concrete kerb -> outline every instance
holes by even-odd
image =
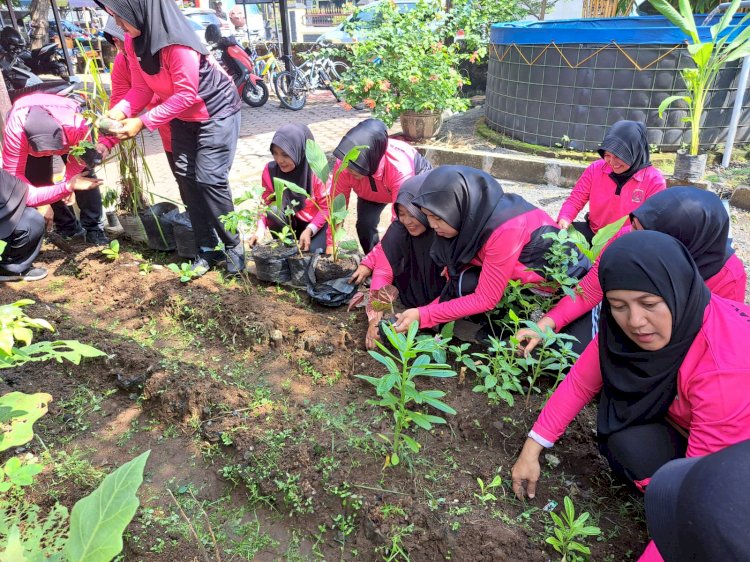
[[[485,151],[469,150],[461,150],[439,147],[432,145],[414,145],[434,166],[443,165],[462,165],[481,169],[497,178],[511,181],[535,184],[543,184],[561,187],[572,188],[589,163],[576,163],[523,154],[502,154]]]

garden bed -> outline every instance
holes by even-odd
[[[125,560],[312,560],[316,559],[399,560],[546,560],[558,557],[544,539],[551,535],[552,521],[543,508],[570,495],[578,512],[589,511],[603,536],[589,542],[594,560],[633,560],[647,541],[641,501],[611,483],[606,465],[598,455],[593,441],[595,420],[592,408],[579,417],[543,466],[543,478],[535,500],[519,503],[510,493],[510,469],[543,400],[534,396],[528,409],[520,399],[514,407],[489,405],[486,396],[472,392],[472,375],[438,380],[430,385],[446,392],[445,401],[459,412],[430,432],[418,431],[423,451],[385,470],[386,446],[377,434],[390,431],[391,416],[367,401],[374,397],[373,388],[353,375],[383,375],[383,367],[361,349],[366,325],[363,314],[311,306],[307,295],[254,281],[225,284],[216,273],[184,285],[165,267],[140,276],[138,264],[149,257],[158,262],[165,254],[136,255],[125,243],[118,261],[105,262],[95,247],[71,256],[46,245],[40,261],[52,274],[39,283],[2,286],[3,303],[27,297],[36,301],[28,313],[52,321],[60,338],[77,339],[106,351],[107,359],[89,360],[79,367],[68,364],[31,364],[3,372],[2,391],[49,392],[54,398],[49,414],[36,423],[40,440],[29,443],[30,451],[52,459],[29,495],[47,508],[55,497],[69,506],[96,485],[97,478],[147,449],[153,449],[140,497],[142,505],[125,536]],[[499,473],[503,485],[493,491],[498,500],[480,501],[477,478],[490,482]]]

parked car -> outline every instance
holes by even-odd
[[[227,20],[218,17],[214,11],[205,9],[193,8],[183,9],[183,14],[190,20],[200,25],[204,30],[209,25],[214,24],[220,27],[223,36],[229,36],[234,34],[232,27]]]
[[[368,29],[373,28],[380,24],[379,10],[379,6],[384,0],[379,0],[361,8],[334,29],[322,34],[317,41],[319,43],[350,43],[356,40],[361,40],[366,34]],[[400,13],[404,13],[415,9],[417,4],[416,0],[395,0],[395,5]],[[350,25],[354,25],[354,38],[343,29]]]

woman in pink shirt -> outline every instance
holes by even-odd
[[[563,205],[557,219],[560,228],[565,229],[571,224],[590,241],[599,229],[620,219],[634,210],[652,195],[667,188],[662,173],[651,165],[645,124],[623,120],[614,124],[607,133],[598,151],[602,159],[588,166]],[[572,223],[586,204],[590,205],[585,221]]]
[[[695,262],[702,277],[713,294],[744,303],[747,278],[743,262],[736,256],[728,237],[730,218],[719,197],[711,192],[693,187],[674,187],[654,195],[630,215],[633,230],[653,230],[669,234],[684,244]],[[560,331],[572,322],[592,311],[601,303],[603,295],[598,275],[599,258],[579,284],[580,292],[574,299],[565,295],[538,323],[539,328]],[[539,341],[534,330],[522,329],[515,334],[519,342],[527,342],[523,351],[528,354],[535,348]],[[631,231],[631,225],[627,224],[613,237],[612,241]],[[594,322],[594,332],[583,344],[588,344],[599,326]]]
[[[395,202],[400,187],[403,181],[413,176],[431,170],[431,164],[409,144],[388,137],[387,128],[384,123],[376,119],[367,119],[348,131],[334,151],[337,161],[329,182],[333,182],[342,161],[348,152],[356,146],[363,146],[358,158],[350,163],[348,168],[339,175],[335,189],[335,195],[344,194],[348,206],[351,191],[357,194],[357,217],[356,228],[360,244],[365,254],[369,253],[379,240],[377,229],[382,211],[387,204]]]
[[[399,290],[399,299],[405,307],[416,307],[426,305],[438,298],[442,292],[445,285],[445,278],[440,275],[440,269],[429,254],[435,239],[435,233],[430,226],[426,216],[413,202],[428,174],[423,174],[408,179],[402,183],[395,205],[398,219],[391,223],[383,238],[363,260],[349,282],[359,284],[371,275],[370,292],[374,293],[386,285],[393,285]],[[368,349],[373,349],[379,332],[379,324],[383,313],[377,313],[370,320],[365,342]]]
[[[278,129],[273,138],[270,147],[274,160],[266,165],[262,173],[263,199],[267,205],[271,203],[274,195],[274,179],[277,178],[294,184],[303,189],[308,195],[303,195],[284,189],[280,206],[276,203],[258,218],[258,227],[255,235],[248,240],[250,247],[262,241],[267,227],[276,232],[280,231],[288,221],[283,211],[291,207],[296,211],[292,217],[290,226],[294,229],[299,241],[299,246],[302,251],[325,251],[326,245],[327,226],[324,216],[318,213],[318,209],[327,210],[327,187],[314,173],[307,163],[306,152],[306,140],[314,140],[312,133],[306,125],[298,124],[288,124]]]
[[[582,408],[600,393],[597,422],[599,447],[614,473],[626,482],[643,489],[656,470],[674,458],[706,455],[750,437],[750,366],[747,361],[747,343],[750,339],[750,307],[711,294],[687,249],[674,238],[656,231],[640,231],[627,234],[613,242],[600,261],[599,276],[605,294],[598,338],[591,343],[546,404],[533,427],[512,472],[512,486],[519,499],[526,493],[533,499],[540,473],[539,456],[544,447],[551,447]]]
[[[96,189],[101,182],[79,175],[73,176],[70,180],[53,185],[41,187],[34,187],[5,171],[0,169],[0,238],[5,244],[0,263],[0,282],[24,280],[31,281],[42,279],[47,275],[47,269],[34,267],[33,263],[39,254],[45,231],[45,219],[33,208],[59,201],[72,194],[74,190],[81,191]]]
[[[131,89],[107,114],[123,124],[117,138],[124,139],[135,137],[144,127],[154,130],[169,123],[171,129],[175,171],[181,196],[190,217],[199,254],[193,265],[194,271],[203,274],[212,266],[226,259],[227,272],[232,275],[243,271],[245,266],[244,251],[238,236],[227,231],[220,218],[234,210],[228,178],[239,134],[241,101],[234,85],[201,43],[173,0],[99,0],[98,4],[107,10],[126,33],[125,48],[131,71]],[[139,116],[155,96],[163,102]]]
[[[418,320],[420,328],[427,328],[493,310],[501,299],[508,281],[514,279],[526,283],[540,285],[545,281],[536,270],[541,270],[546,264],[545,255],[553,240],[543,238],[543,234],[557,231],[558,227],[547,213],[535,207],[516,194],[505,194],[499,183],[490,175],[477,169],[461,166],[443,166],[429,172],[413,204],[423,211],[436,235],[430,255],[448,278],[439,302],[409,309],[399,315],[395,327],[398,332],[406,331],[411,323]],[[462,276],[472,265],[481,267],[476,287],[470,293],[462,285]],[[570,276],[580,278],[591,265],[582,256],[578,264],[569,271]]]

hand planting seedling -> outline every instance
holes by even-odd
[[[118,260],[120,256],[120,244],[118,240],[112,240],[107,248],[104,249],[100,252],[110,260],[114,261]]]
[[[591,515],[587,512],[582,513],[579,517],[575,519],[575,512],[572,500],[567,495],[564,499],[564,513],[560,516],[550,511],[550,515],[555,525],[554,532],[555,537],[549,537],[545,540],[562,556],[561,562],[574,562],[582,559],[576,553],[582,554],[586,556],[590,555],[590,549],[580,542],[575,541],[580,537],[595,536],[601,535],[601,531],[598,527],[584,525]]]
[[[445,418],[409,409],[410,404],[430,406],[442,412],[453,414],[457,413],[454,409],[440,400],[446,393],[438,390],[417,390],[415,379],[420,376],[438,378],[454,377],[456,374],[447,364],[433,363],[432,353],[443,344],[439,339],[427,336],[417,339],[418,323],[414,321],[406,334],[397,334],[390,325],[384,325],[383,330],[396,355],[381,343],[376,342],[381,352],[369,351],[370,355],[388,369],[388,373],[380,378],[362,375],[356,376],[374,385],[380,400],[371,400],[371,404],[378,405],[392,411],[395,422],[393,434],[390,438],[382,434],[378,435],[391,445],[391,453],[386,457],[385,467],[398,465],[402,454],[402,444],[414,453],[418,453],[421,446],[416,440],[404,433],[413,424],[425,430],[431,430],[434,424],[446,424]]]
[[[187,262],[184,262],[179,265],[172,263],[167,265],[167,268],[180,276],[180,281],[184,283],[191,281],[191,280],[202,276],[206,271],[206,267],[196,267],[194,268],[192,264]]]

